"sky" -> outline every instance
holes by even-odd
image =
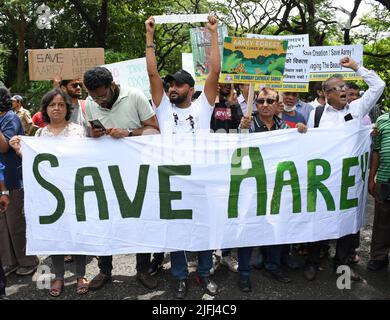
[[[363,14],[368,13],[372,8],[372,4],[370,3],[374,3],[379,4],[379,2],[368,0],[363,0],[360,5],[357,13],[357,17],[353,20],[355,25],[363,15]],[[341,6],[345,9],[349,11],[352,11],[354,5],[354,1],[352,0],[333,0],[333,6],[337,7]],[[347,21],[348,16],[344,13],[340,11],[336,11],[338,12],[336,13],[337,17],[343,20],[343,21]]]

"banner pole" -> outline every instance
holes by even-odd
[[[256,86],[252,83],[250,83],[249,88],[248,98],[247,103],[247,111],[246,116],[250,117],[252,114],[253,109],[254,95],[254,86]]]

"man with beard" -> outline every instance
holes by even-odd
[[[59,85],[60,89],[70,97],[72,104],[72,112],[71,116],[70,121],[74,123],[82,126],[87,130],[88,124],[85,118],[85,100],[81,100],[82,94],[81,87],[82,85],[78,79],[71,80],[62,80]]]
[[[155,114],[146,97],[139,89],[129,87],[119,86],[113,81],[113,77],[110,71],[103,67],[95,67],[85,72],[84,77],[84,84],[88,91],[89,95],[86,101],[86,119],[89,121],[98,120],[103,124],[104,128],[98,127],[92,127],[91,131],[92,137],[97,138],[107,134],[113,138],[121,138],[159,133],[159,128]],[[136,254],[137,266],[137,280],[141,282],[144,286],[150,289],[157,287],[157,281],[149,274],[148,270],[150,266],[150,253]],[[102,287],[111,279],[112,265],[112,256],[101,256],[99,259],[99,265],[100,273],[90,282],[89,289],[96,290]]]
[[[147,68],[151,89],[153,105],[156,107],[156,114],[158,119],[162,134],[193,133],[197,133],[201,131],[209,132],[210,128],[210,120],[213,112],[215,101],[218,91],[218,81],[220,70],[220,53],[218,43],[218,22],[215,17],[209,16],[207,28],[211,36],[211,60],[209,66],[209,73],[205,82],[204,90],[195,102],[191,101],[195,91],[194,87],[195,81],[188,72],[181,70],[171,75],[165,76],[165,81],[169,82],[170,86],[167,97],[164,91],[164,88],[157,67],[154,41],[155,23],[154,18],[150,17],[145,23],[146,31],[146,54]],[[171,270],[172,274],[177,280],[177,284],[175,294],[177,299],[184,299],[187,291],[188,266],[184,250],[177,252],[171,252]],[[198,252],[198,282],[207,293],[215,296],[218,292],[218,287],[214,282],[209,279],[210,271],[212,267],[212,250]]]
[[[325,96],[327,102],[324,107],[318,107],[311,112],[308,123],[308,127],[333,128],[337,126],[344,126],[347,122],[351,121],[351,125],[360,126],[363,118],[372,109],[384,90],[385,84],[376,73],[361,66],[350,57],[343,57],[340,61],[341,66],[354,70],[367,84],[369,88],[361,98],[348,103],[346,83],[341,75],[334,75],[323,83],[323,89]],[[335,257],[334,258],[334,269],[341,265],[347,265],[355,242],[356,234],[349,234],[342,237],[337,240]],[[308,243],[308,249],[309,253],[304,270],[304,277],[310,281],[315,279],[319,263],[321,241]],[[361,280],[360,276],[351,268],[351,280],[357,281]]]

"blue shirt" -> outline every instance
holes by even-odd
[[[0,181],[4,181],[4,171],[5,167],[0,161]]]
[[[5,183],[8,190],[20,189],[23,187],[22,182],[22,160],[15,152],[12,148],[8,148],[10,149],[5,153],[1,154],[0,161],[5,165],[4,177]],[[0,117],[0,130],[8,142],[13,136],[18,135],[23,135],[24,133],[21,123],[17,115],[13,111],[9,111]]]
[[[299,100],[296,106],[296,111],[297,111],[301,114],[302,114],[305,120],[305,122],[303,123],[307,124],[308,122],[311,111],[314,109],[313,106],[308,103],[303,102]]]
[[[306,121],[304,117],[300,112],[296,111],[294,116],[291,116],[283,112],[282,116],[282,120],[283,120],[287,123],[290,128],[295,128],[297,123],[301,123],[306,124]]]

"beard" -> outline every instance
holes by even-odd
[[[67,93],[71,98],[75,98],[80,99],[82,96],[81,92],[78,94],[74,92],[70,91],[67,91]]]
[[[187,93],[181,95],[175,94],[178,95],[174,98],[171,97],[171,95],[170,93],[169,99],[171,103],[176,104],[176,105],[181,104],[186,101],[188,95],[188,91]]]

